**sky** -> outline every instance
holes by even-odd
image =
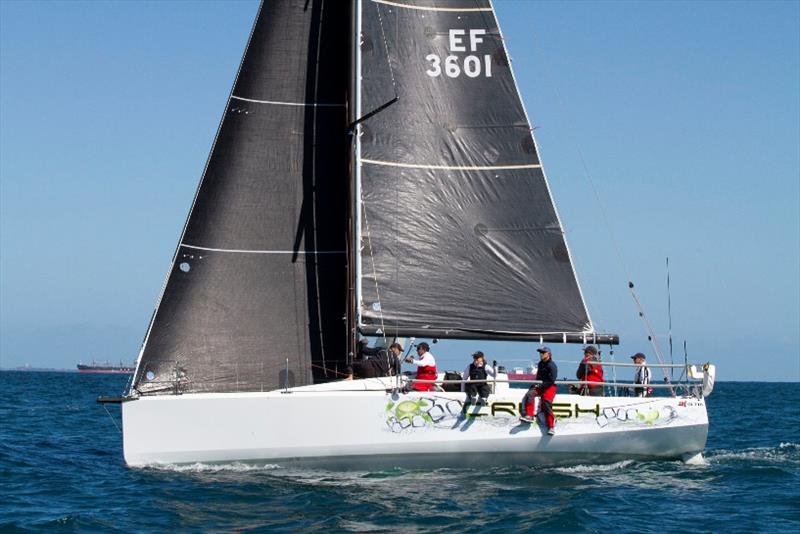
[[[667,354],[668,319],[665,261],[669,256],[675,360],[682,361],[685,339],[690,360],[715,362],[719,380],[800,380],[800,1],[554,2],[494,0],[496,9],[591,316],[598,330],[620,334],[622,342],[613,355],[603,346],[604,358],[622,361],[641,350],[654,362],[652,347],[626,284],[631,279],[662,349]],[[0,367],[33,366],[71,368],[79,361],[134,360],[158,297],[228,96],[257,8],[257,1],[149,2],[23,2],[0,0]],[[442,369],[462,369],[475,348],[510,366],[534,359],[535,343],[440,342],[433,347]],[[552,345],[556,361],[577,361],[580,346]]]

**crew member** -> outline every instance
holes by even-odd
[[[461,385],[461,391],[466,392],[467,396],[466,401],[470,404],[475,404],[477,395],[479,398],[477,402],[480,405],[487,405],[491,388],[485,380],[489,377],[495,378],[496,374],[495,370],[492,366],[486,365],[484,354],[480,350],[472,354],[473,360],[465,369],[462,376],[464,381]],[[466,381],[479,381],[485,381],[476,383]]]
[[[357,359],[367,360],[373,357],[380,356],[382,351],[385,353],[385,349],[378,347],[369,347],[369,342],[367,338],[361,338],[358,343],[357,350]]]
[[[555,435],[555,418],[552,405],[556,392],[557,366],[552,360],[552,355],[549,347],[541,347],[536,350],[540,356],[540,360],[537,369],[537,380],[541,381],[540,385],[531,386],[523,399],[523,404],[524,414],[519,418],[524,422],[532,423],[536,421],[534,413],[534,407],[535,397],[541,397],[541,408],[545,415],[549,435]]]
[[[634,388],[635,395],[641,397],[649,396],[653,390],[649,386],[651,379],[651,373],[646,364],[646,356],[642,353],[637,353],[631,357],[635,364],[639,366],[636,371],[634,383],[641,386]]]
[[[590,384],[582,384],[579,389],[580,395],[599,396],[604,396],[604,387],[598,384],[604,382],[604,378],[602,364],[594,363],[599,361],[597,349],[593,346],[588,346],[584,348],[584,356],[577,369],[576,375],[579,380],[591,382]]]
[[[408,356],[405,361],[417,366],[416,380],[436,380],[438,376],[437,373],[436,364],[434,356],[429,352],[430,348],[426,342],[422,342],[417,345],[418,360],[413,360],[413,357]],[[430,382],[415,382],[412,384],[412,388],[417,391],[434,391],[434,383]]]
[[[371,348],[367,346],[366,339],[362,339],[359,343],[359,352],[363,359],[352,363],[347,369],[348,375],[346,379],[351,380],[355,378],[374,378],[386,376],[391,376],[399,372],[400,358],[403,349],[401,345],[397,343],[392,343],[389,347],[388,351],[382,348]]]

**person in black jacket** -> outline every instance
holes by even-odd
[[[552,360],[552,355],[549,347],[541,347],[536,350],[540,355],[536,379],[542,381],[540,385],[531,386],[523,399],[523,406],[524,412],[520,418],[523,422],[531,423],[536,421],[536,417],[534,412],[535,398],[541,396],[541,409],[545,416],[549,435],[555,435],[555,417],[553,411],[552,405],[556,392],[557,366]]]
[[[400,365],[400,356],[402,353],[402,346],[397,343],[392,343],[387,351],[385,348],[375,347],[371,349],[368,345],[368,340],[364,338],[359,342],[358,353],[361,359],[352,363],[347,369],[347,380],[362,378],[374,378],[394,375],[399,373]]]
[[[463,374],[463,381],[461,387],[461,391],[467,394],[466,402],[469,404],[476,404],[476,396],[479,396],[478,404],[483,405],[488,405],[488,397],[491,392],[491,386],[486,382],[471,382],[474,381],[484,381],[495,376],[495,371],[493,367],[486,364],[484,354],[480,351],[476,351],[472,356],[474,361],[466,367]]]

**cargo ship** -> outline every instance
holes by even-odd
[[[85,373],[123,374],[132,374],[136,368],[131,365],[127,365],[120,361],[118,365],[106,361],[105,363],[97,363],[93,361],[91,364],[77,364],[77,368],[78,372]]]

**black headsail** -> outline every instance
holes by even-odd
[[[369,116],[359,124],[357,200],[360,205],[359,328],[363,333],[485,339],[535,339],[581,341],[597,339],[581,294],[528,121],[518,93],[490,0],[360,0],[360,116]]]
[[[350,37],[350,11],[347,3],[336,0],[270,0],[261,6],[164,290],[146,336],[132,386],[139,393],[259,391],[306,384],[336,377],[330,370],[341,369],[346,353],[347,272],[348,190],[346,115]]]

